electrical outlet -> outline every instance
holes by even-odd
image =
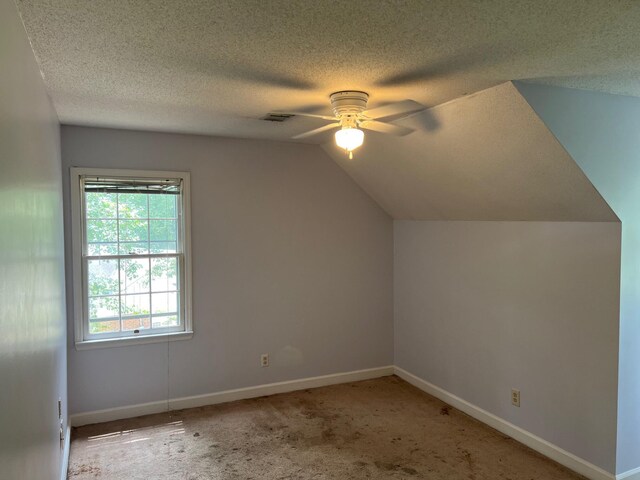
[[[264,367],[268,367],[269,365],[269,355],[267,354],[262,354],[261,357],[261,366]]]
[[[520,407],[520,391],[516,389],[512,389],[511,392],[511,404],[517,407]]]

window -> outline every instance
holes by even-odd
[[[72,198],[75,328],[77,347],[100,346],[184,338],[191,335],[190,303],[189,211],[189,173],[85,169],[73,168],[71,172]]]

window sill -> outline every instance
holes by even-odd
[[[162,343],[181,340],[187,340],[193,338],[193,331],[188,331],[184,332],[179,332],[144,336],[134,337],[115,338],[75,342],[75,346],[76,350],[84,350],[117,347],[141,344]]]

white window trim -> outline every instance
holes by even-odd
[[[74,329],[75,346],[77,350],[163,342],[190,339],[193,335],[192,302],[192,279],[190,211],[190,176],[189,172],[86,168],[71,167],[70,173],[71,217],[72,249]],[[81,176],[91,176],[145,178],[180,178],[182,182],[182,213],[184,271],[183,275],[184,303],[184,331],[152,334],[139,334],[123,337],[86,340],[84,332],[84,286],[82,269],[83,238],[82,223],[82,192],[80,186]]]

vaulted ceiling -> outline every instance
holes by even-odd
[[[639,71],[640,59],[640,2],[633,0],[534,0],[493,0],[484,2],[455,0],[412,1],[248,0],[144,0],[16,0],[59,117],[63,123],[212,134],[256,138],[285,139],[318,125],[314,120],[297,117],[280,125],[259,120],[268,112],[280,109],[328,112],[328,95],[335,90],[354,89],[369,91],[372,106],[409,98],[430,107],[517,78],[565,86],[640,95]],[[322,137],[304,140],[319,143]]]
[[[366,191],[395,219],[434,220],[617,221],[617,217],[575,162],[510,81],[483,91],[427,110],[396,123],[417,129],[410,135],[400,138],[368,131],[364,145],[355,151],[355,157],[352,161],[332,142],[324,143],[323,148]]]

